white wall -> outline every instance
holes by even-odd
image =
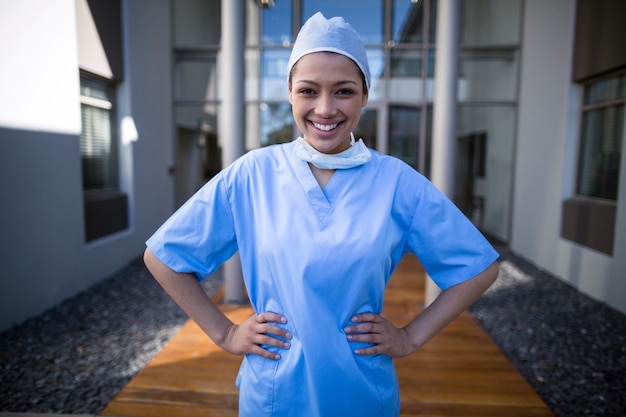
[[[0,149],[0,264],[0,331],[42,312],[118,271],[143,252],[145,240],[174,208],[173,181],[167,170],[172,165],[171,50],[169,31],[169,0],[136,0],[123,2],[126,65],[125,77],[119,92],[120,117],[132,117],[137,130],[136,141],[128,140],[120,146],[121,188],[129,194],[131,225],[129,230],[86,244],[84,239],[82,178],[79,146],[80,114],[78,58],[74,0],[18,1],[0,0],[0,51],[2,58],[0,69]]]
[[[518,128],[514,188],[511,249],[537,265],[555,274],[595,298],[605,301],[614,307],[626,312],[626,293],[624,256],[626,223],[625,202],[618,203],[617,239],[613,258],[572,243],[560,237],[562,201],[572,195],[578,133],[579,87],[571,83],[571,70],[576,2],[571,0],[525,0]],[[623,188],[626,174],[622,168],[620,180]]]
[[[79,92],[77,65],[74,0],[51,0],[42,2],[38,0],[0,0],[0,50],[2,55],[0,67],[0,126],[52,132],[76,134],[80,133],[80,105],[77,99]]]

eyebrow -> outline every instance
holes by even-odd
[[[337,87],[346,84],[352,84],[357,85],[359,84],[355,81],[351,80],[342,80],[344,81],[340,81],[333,83],[332,87]],[[314,81],[304,79],[306,80],[296,80],[295,83],[298,84],[302,83],[316,85],[314,86],[319,86],[320,84]]]

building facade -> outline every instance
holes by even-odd
[[[111,275],[142,253],[144,240],[183,202],[228,161],[224,154],[238,140],[242,151],[295,139],[298,135],[287,98],[286,63],[299,26],[314,12],[344,16],[364,38],[371,67],[373,85],[357,133],[372,148],[398,157],[429,177],[432,171],[433,125],[439,9],[445,0],[281,0],[267,1],[241,0],[234,28],[221,0],[82,0],[20,1],[0,0],[0,92],[0,187],[3,197],[0,213],[2,272],[0,282],[0,330],[33,316]],[[626,168],[621,156],[623,150],[626,56],[620,45],[619,18],[625,10],[620,0],[455,0],[459,18],[458,67],[454,162],[448,168],[454,176],[453,200],[485,234],[510,246],[513,251],[594,297],[626,313]],[[233,31],[241,34],[240,50],[242,99],[239,114],[224,115],[233,95],[231,67],[224,64],[231,49],[224,36]],[[243,128],[240,138],[227,128],[236,123]]]

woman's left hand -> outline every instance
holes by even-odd
[[[373,346],[356,349],[354,354],[361,355],[371,355],[384,354],[391,357],[403,357],[412,353],[416,350],[412,344],[407,330],[403,328],[397,328],[386,319],[379,315],[374,313],[363,313],[352,316],[351,321],[356,324],[345,327],[348,342],[361,342],[374,344]]]

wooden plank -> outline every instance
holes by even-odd
[[[513,417],[545,417],[553,415],[527,382],[512,365],[469,313],[465,312],[418,352],[408,357],[395,360],[401,389],[402,409],[401,416],[410,417],[424,416],[441,417],[471,416],[482,417],[508,416]],[[156,357],[149,362],[102,412],[102,416],[162,417],[237,416],[238,392],[235,381],[242,357],[222,352],[193,322],[189,320]],[[415,257],[407,256],[399,265],[386,292],[383,314],[397,325],[403,325],[420,312],[424,297],[424,273]],[[240,322],[253,313],[249,307],[222,306],[223,311],[235,322]]]

